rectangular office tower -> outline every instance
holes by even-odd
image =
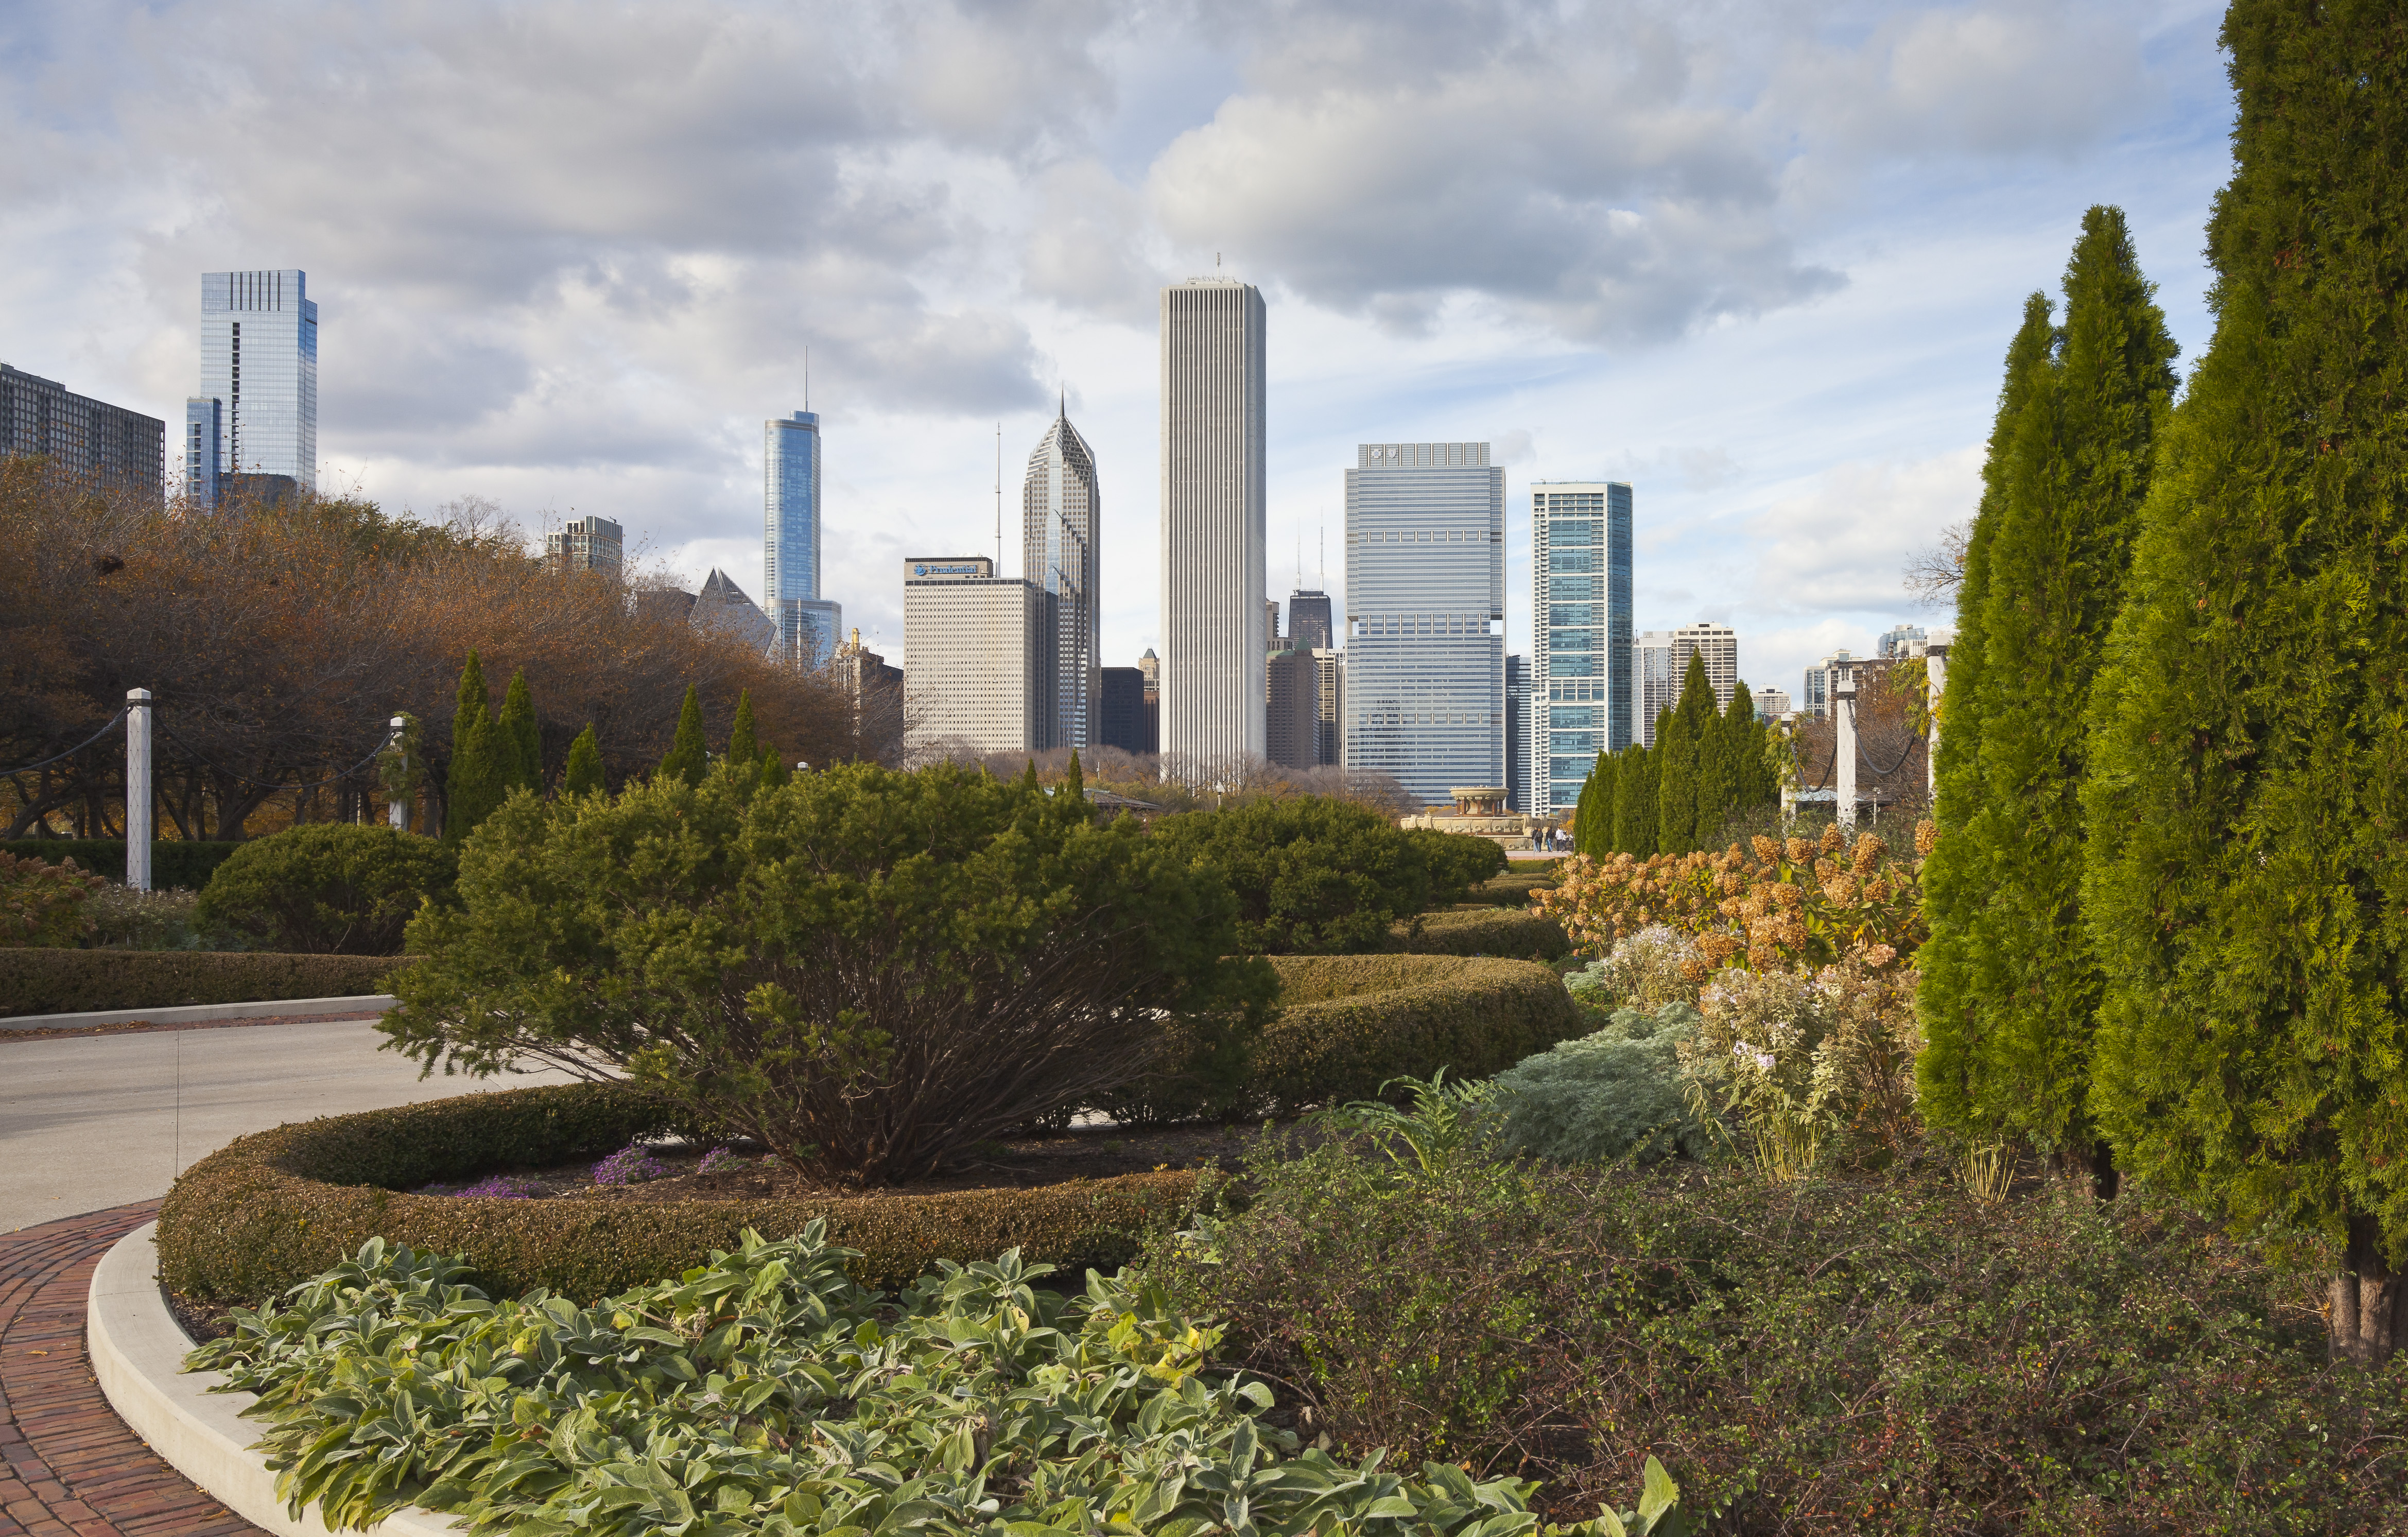
[[[821,439],[817,413],[799,409],[787,417],[765,422],[765,606],[776,630],[769,649],[792,665],[811,669],[830,661],[841,638],[841,604],[822,599]]]
[[[188,443],[196,406],[216,403],[220,439],[212,478],[252,476],[273,478],[258,484],[263,494],[275,495],[274,480],[290,481],[292,490],[314,493],[317,464],[316,428],[319,348],[319,307],[306,296],[306,273],[297,269],[216,272],[202,274],[201,378],[197,395],[187,401]]]
[[[1265,647],[1262,618],[1266,597],[1265,306],[1256,288],[1231,279],[1196,278],[1161,291],[1162,454],[1161,523],[1163,627],[1160,739],[1163,754],[1189,768],[1265,755],[1267,744]]]
[[[1342,751],[1346,768],[1390,773],[1422,804],[1444,801],[1455,787],[1490,787],[1505,783],[1504,553],[1504,470],[1491,465],[1486,443],[1364,444],[1345,479],[1346,617]]]
[[[52,471],[80,481],[124,487],[152,497],[164,492],[164,421],[67,391],[63,384],[0,364],[0,456],[36,455],[47,459]]]
[[[1053,595],[1061,632],[1055,647],[1057,700],[1053,713],[1058,737],[1046,746],[1082,748],[1097,741],[1099,700],[1099,488],[1093,452],[1067,418],[1065,406],[1030,456],[1024,482],[1024,575]]]
[[[1599,751],[1619,752],[1634,741],[1632,652],[1632,488],[1623,482],[1536,482],[1531,486],[1535,639],[1530,664],[1531,768],[1528,810],[1541,818],[1557,815],[1572,808]]]
[[[1031,581],[996,577],[990,557],[914,558],[905,563],[905,714],[910,745],[921,752],[1030,753],[1043,751],[1056,730],[1058,615],[1055,596]]]

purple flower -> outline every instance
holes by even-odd
[[[615,1185],[643,1183],[666,1177],[674,1171],[669,1167],[652,1156],[650,1149],[640,1142],[635,1142],[605,1158],[593,1168],[593,1180],[596,1185]]]
[[[724,1172],[732,1172],[747,1167],[750,1161],[725,1147],[717,1147],[708,1152],[700,1162],[697,1172],[707,1175]]]

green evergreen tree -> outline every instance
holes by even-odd
[[[508,785],[503,777],[504,766],[497,762],[489,699],[478,653],[472,648],[467,654],[457,692],[452,733],[452,754],[446,783],[444,840],[455,846],[506,799]]]
[[[731,726],[726,755],[732,763],[748,764],[761,760],[764,749],[758,739],[752,709],[750,702],[749,690],[741,690]]]
[[[1578,853],[1600,858],[1613,852],[1613,814],[1618,759],[1600,750],[1584,788],[1574,822],[1574,849]]]
[[[1719,710],[1701,653],[1692,652],[1677,703],[1667,716],[1668,725],[1659,732],[1656,750],[1661,758],[1656,840],[1658,853],[1677,854],[1692,852],[1719,831],[1722,787],[1712,744]]]
[[[1657,852],[1656,822],[1661,758],[1660,750],[1635,746],[1625,751],[1627,761],[1618,770],[1615,788],[1614,849],[1643,859]],[[1668,711],[1657,716],[1658,741],[1671,715]]]
[[[494,740],[494,765],[505,789],[523,787],[540,793],[543,778],[539,729],[523,670],[514,670],[498,720],[498,727]]]
[[[677,778],[691,785],[700,784],[708,765],[703,719],[696,688],[690,684],[685,693],[672,746],[656,771],[655,780]]]
[[[2084,912],[2105,982],[2090,1106],[2125,1168],[2245,1228],[2315,1231],[2341,1256],[2327,1314],[2335,1353],[2372,1364],[2389,1356],[2408,1322],[2408,18],[2389,0],[2235,0],[2222,31],[2239,102],[2233,171],[2208,226],[2214,336],[2164,435],[2121,613],[2093,690]]]
[[[762,778],[763,787],[775,788],[789,783],[793,773],[773,748],[765,747],[761,752]]]
[[[603,792],[607,788],[595,727],[589,722],[572,743],[566,759],[560,791],[565,797]]]
[[[2050,300],[2035,292],[2025,302],[2022,323],[2006,352],[2000,394],[1983,473],[1983,490],[1968,539],[1955,629],[1942,697],[1934,812],[1938,840],[1923,869],[1924,907],[1932,935],[1917,951],[1917,1008],[1928,1043],[1917,1058],[1918,1104],[1932,1126],[1970,1130],[1978,1125],[1971,1096],[1965,1013],[1982,986],[1985,957],[1970,941],[1970,917],[1982,902],[1988,881],[1981,845],[1960,835],[1985,797],[1979,754],[1990,544],[2000,523],[2025,401],[2048,380],[2056,337]]]
[[[1722,828],[1732,815],[1756,809],[1777,798],[1777,786],[1766,760],[1764,725],[1756,713],[1753,694],[1742,679],[1714,727],[1715,758],[1723,790],[1721,806],[1711,839],[1719,844]]]
[[[1958,1128],[1980,1137],[2014,1136],[2045,1150],[2063,1171],[2089,1175],[2101,1195],[2114,1194],[2113,1164],[2087,1111],[2091,1037],[2103,982],[2080,926],[2081,791],[2085,769],[2085,718],[2094,670],[2121,598],[2154,449],[2175,385],[2174,346],[2140,268],[2120,210],[2092,208],[2067,273],[2065,323],[2056,362],[2035,376],[2020,410],[1986,553],[1977,805],[1955,837],[1984,879],[1942,921],[1960,927],[1964,953],[1980,957],[1933,1022],[1960,1065],[1964,1092]]]

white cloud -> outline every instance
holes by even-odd
[[[1908,462],[1854,461],[1834,466],[1805,489],[1780,498],[1749,521],[1755,564],[1754,609],[1759,613],[1791,615],[1906,609],[1899,575],[1910,553],[1935,543],[1944,526],[1970,517],[1978,501],[1983,451],[1978,444]]]

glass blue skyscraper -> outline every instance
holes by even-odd
[[[829,661],[839,640],[841,605],[822,599],[821,438],[815,412],[800,410],[765,423],[766,607],[776,631],[771,646],[781,656],[803,668],[818,667]]]
[[[1572,808],[1599,751],[1620,752],[1633,742],[1632,610],[1632,489],[1623,482],[1533,482],[1534,640],[1530,685],[1532,735],[1530,812],[1549,817]]]
[[[210,480],[222,475],[288,477],[298,491],[315,491],[319,307],[306,295],[306,273],[298,269],[207,272],[202,275],[201,386],[187,407],[187,476],[208,458],[194,460],[190,440],[191,426],[206,421],[208,403],[215,402],[220,443]]]

